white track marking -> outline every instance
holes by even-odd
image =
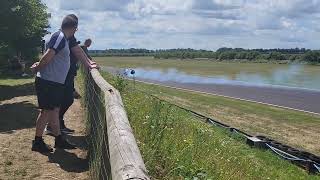
[[[319,113],[297,109],[284,106],[277,105],[273,104],[267,103],[251,100],[245,99],[229,96],[227,96],[219,94],[212,93],[200,91],[188,89],[171,86],[155,83],[147,82],[139,80],[135,80],[135,81],[143,83],[152,85],[156,85],[165,87],[173,89],[181,90],[191,92],[203,94],[216,96],[228,98],[238,100],[249,102],[266,105],[280,108],[292,110],[301,112],[308,113],[320,116],[320,113]],[[133,80],[131,79],[130,79],[128,80]]]

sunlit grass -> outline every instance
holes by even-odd
[[[198,119],[188,112],[166,102],[158,100],[145,93],[134,91],[128,87],[123,89],[122,96],[131,125],[133,129],[149,173],[155,179],[192,179],[196,178],[203,179],[319,179],[319,176],[309,176],[305,171],[290,163],[279,158],[270,152],[261,150],[253,149],[246,145],[243,138],[216,127],[207,124]],[[104,73],[104,77],[117,88],[119,80]],[[152,93],[153,91],[151,86],[145,86],[144,90],[148,90]],[[142,84],[137,84],[138,88],[142,88]],[[164,96],[167,96],[163,90]]]

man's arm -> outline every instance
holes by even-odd
[[[81,47],[89,59],[92,60],[92,58],[89,54],[87,47],[83,46],[81,46]]]
[[[55,32],[51,37],[47,45],[48,49],[45,53],[40,60],[40,62],[35,63],[30,67],[31,71],[36,72],[40,70],[44,67],[52,60],[54,56],[62,50],[65,46],[66,40],[65,42],[64,35],[61,31],[57,31],[59,32]]]
[[[55,50],[51,49],[48,49],[42,57],[39,62],[33,64],[30,68],[32,72],[36,72],[40,70],[44,67],[52,60],[55,55]]]
[[[72,52],[78,60],[80,60],[83,65],[88,68],[93,69],[91,68],[95,68],[97,67],[96,63],[90,60],[85,53],[82,48],[78,45],[77,45],[71,48],[71,50]]]

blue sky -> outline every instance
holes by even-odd
[[[262,48],[288,48],[303,47],[313,49],[319,49],[320,41],[320,0],[89,0],[85,1],[73,0],[41,0],[47,5],[48,9],[52,16],[50,20],[51,32],[59,29],[63,16],[72,13],[76,14],[79,18],[79,30],[75,36],[82,41],[86,38],[91,38],[94,42],[91,49],[122,48],[141,48],[154,49],[183,48],[206,49],[215,50],[221,47]]]

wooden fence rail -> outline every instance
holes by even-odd
[[[106,119],[107,128],[106,131],[108,143],[109,157],[111,169],[111,176],[113,180],[125,180],[138,179],[149,180],[148,174],[142,158],[131,128],[119,91],[107,82],[105,80],[100,74],[98,70],[94,69],[90,73],[94,82],[101,90],[104,94],[105,105]]]

